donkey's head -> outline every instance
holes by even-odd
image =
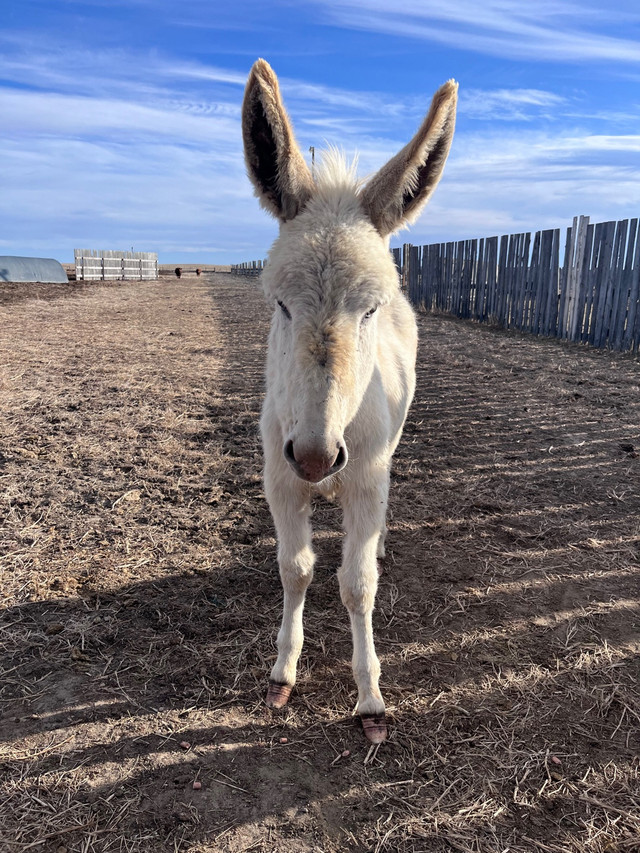
[[[345,433],[363,403],[379,357],[378,329],[381,311],[398,293],[398,276],[388,248],[388,237],[418,216],[440,179],[454,132],[457,84],[450,80],[435,94],[429,112],[413,140],[362,187],[339,155],[330,151],[314,179],[296,143],[273,70],[263,59],[253,65],[243,103],[243,132],[247,169],[261,204],[280,221],[280,233],[269,254],[269,260],[262,277],[265,293],[275,308],[269,345],[268,383],[281,428],[283,454],[300,478],[316,483],[342,470],[349,458]],[[395,322],[392,310],[386,319],[387,328]]]

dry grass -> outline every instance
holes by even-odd
[[[316,513],[319,568],[309,596],[299,687],[284,714],[269,713],[261,704],[281,605],[272,530],[262,496],[257,428],[267,319],[255,282],[215,277],[141,284],[0,287],[1,653],[0,848],[3,852],[138,853],[149,851],[314,851],[531,853],[620,853],[640,850],[639,529],[640,394],[638,364],[630,358],[502,333],[436,317],[421,317],[420,387],[397,459],[391,501],[390,550],[374,621],[392,724],[389,743],[370,751],[351,716],[350,636],[334,578],[341,542],[337,508],[319,502]]]

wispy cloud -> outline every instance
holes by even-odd
[[[497,89],[493,90],[463,89],[460,95],[459,107],[461,114],[473,118],[507,121],[531,121],[542,115],[551,118],[556,114],[559,108],[567,103],[567,98],[552,92],[535,89]]]
[[[224,110],[217,116],[214,111],[194,115],[192,105],[176,104],[172,107],[148,107],[139,103],[116,99],[4,89],[0,91],[0,110],[12,133],[50,133],[91,137],[120,133],[127,134],[128,141],[153,135],[157,137],[189,139],[193,141],[230,144],[236,149],[239,145],[237,123],[224,114]]]
[[[176,79],[198,80],[208,82],[225,83],[244,88],[246,81],[246,75],[213,66],[193,63],[179,63],[169,62],[164,64],[156,63],[152,70],[156,73],[167,78]]]
[[[320,104],[326,107],[337,107],[351,110],[355,113],[363,112],[391,116],[398,115],[404,107],[394,99],[389,99],[378,93],[372,92],[351,90],[308,83],[300,80],[282,78],[281,85],[287,94],[287,98],[291,103],[298,102],[301,106],[307,104]]]
[[[316,0],[319,6],[323,7],[335,23],[357,29],[376,31],[445,44],[451,47],[503,57],[538,61],[571,62],[603,61],[640,65],[639,41],[608,34],[605,29],[615,21],[631,26],[640,23],[640,14],[636,4],[625,0],[605,8],[595,0],[578,4],[562,0],[529,4],[514,0],[486,0],[480,7],[472,0],[451,0],[445,4],[438,0],[398,0],[391,11],[386,0]]]

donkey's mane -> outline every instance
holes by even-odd
[[[350,160],[342,149],[330,146],[321,152],[319,164],[315,167],[313,177],[316,188],[308,206],[323,217],[325,216],[351,219],[355,215],[360,216],[362,211],[358,197],[364,181],[357,177],[358,158],[357,153]]]
[[[320,162],[315,171],[314,178],[318,194],[323,195],[334,195],[341,192],[353,195],[358,193],[364,182],[357,177],[358,156],[357,151],[350,161],[344,150],[334,146],[330,146],[321,152]]]

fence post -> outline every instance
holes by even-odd
[[[569,316],[568,339],[573,340],[579,340],[581,331],[578,327],[580,306],[584,281],[583,274],[590,217],[586,216],[574,217],[573,232],[573,239],[574,251],[571,265],[568,291],[569,309]]]

